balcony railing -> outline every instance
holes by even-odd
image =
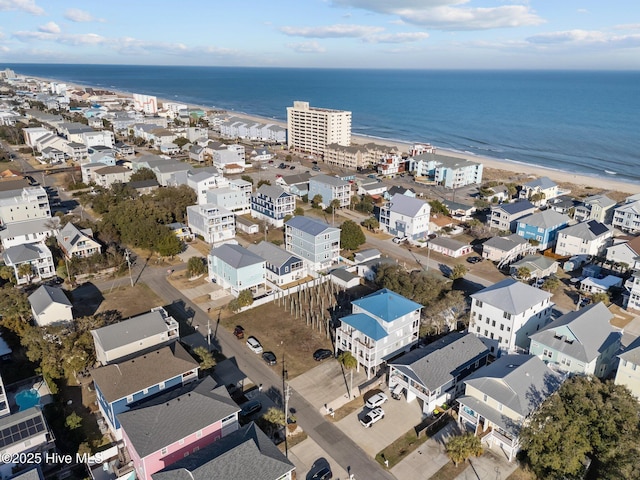
[[[515,445],[516,441],[494,429],[490,434],[490,435],[499,440],[508,446],[512,447]]]

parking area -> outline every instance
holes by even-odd
[[[324,415],[328,409],[332,408],[336,410],[341,406],[349,401],[348,391],[351,387],[351,372],[345,370],[346,380],[338,360],[330,358],[321,362],[315,367],[301,375],[290,381],[291,386]],[[362,371],[357,373],[354,369],[353,374],[353,389],[355,394],[359,394],[357,386],[366,381],[366,376]]]
[[[420,404],[416,401],[408,403],[403,400],[391,400],[390,392],[384,391],[390,399],[382,405],[385,414],[384,418],[368,428],[362,427],[360,420],[369,410],[365,408],[352,413],[335,424],[368,454],[373,457],[385,447],[404,434],[422,421],[423,417]]]
[[[296,467],[296,474],[298,479],[308,479],[312,474],[311,470],[312,466],[321,459],[326,460],[331,468],[334,480],[344,479],[348,478],[347,472],[342,468],[330,457],[326,453],[311,437],[307,437],[304,441],[296,445],[289,450],[289,460],[293,462]]]

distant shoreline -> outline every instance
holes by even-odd
[[[633,194],[640,193],[640,184],[613,178],[609,178],[593,175],[581,174],[526,163],[512,160],[483,156],[440,147],[432,144],[441,154],[483,164],[483,166],[490,169],[507,171],[516,175],[534,176],[538,177],[545,176],[558,183],[571,184],[584,189],[596,189]],[[408,142],[377,137],[352,134],[352,145],[360,145],[373,142],[382,145],[395,147],[402,152],[406,152],[413,144],[430,143],[426,140],[417,140],[413,142]],[[286,128],[286,121],[280,120],[228,109],[220,108],[231,115],[262,123],[274,124]],[[104,90],[112,92],[123,98],[132,98],[134,93],[107,87],[98,87],[72,82],[66,82],[71,88]],[[214,105],[209,107],[180,100],[180,98],[168,99],[157,96],[158,104],[171,103],[183,103],[192,108],[202,109],[206,111],[214,109]],[[54,80],[35,76],[27,76],[41,81],[50,82]],[[145,92],[134,92],[143,94]]]

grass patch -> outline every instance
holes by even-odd
[[[449,462],[445,465],[432,476],[430,480],[452,480],[459,476],[469,465],[467,462],[462,462],[456,466],[453,462]]]
[[[287,448],[290,450],[295,446],[301,443],[307,439],[308,435],[303,431],[292,436],[287,437]],[[278,446],[278,447],[284,454],[285,450],[285,444],[283,440]]]
[[[538,480],[535,474],[527,469],[520,467],[518,467],[512,474],[507,477],[507,480]]]
[[[364,400],[362,396],[359,396],[345,404],[336,410],[335,409],[333,417],[330,415],[325,415],[326,419],[327,419],[333,422],[337,422],[342,419],[346,417],[355,411],[356,411],[364,407]]]
[[[414,451],[431,437],[427,435],[423,435],[419,439],[414,429],[411,429],[403,436],[396,440],[376,455],[375,459],[383,466],[385,466],[385,458],[389,463],[389,468],[391,468],[401,461],[406,456]],[[444,422],[441,426],[435,433],[445,427],[450,422]]]

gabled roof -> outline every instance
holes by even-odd
[[[627,361],[636,365],[640,365],[640,337],[637,337],[619,356],[618,354],[619,358]]]
[[[44,218],[15,223],[7,224],[3,230],[0,230],[0,239],[11,238],[25,235],[45,232],[55,230],[59,227],[59,217],[52,217],[50,218]]]
[[[603,209],[607,209],[612,207],[616,205],[615,201],[604,195],[599,194],[597,195],[589,196],[583,200],[583,205],[599,205]]]
[[[468,385],[526,418],[531,413],[550,395],[558,389],[562,381],[562,377],[548,368],[538,357],[531,355],[504,355],[499,358],[489,365],[477,370],[463,381]]]
[[[28,299],[35,314],[39,315],[45,311],[50,306],[55,303],[70,307],[73,306],[62,289],[55,287],[44,285],[42,285],[31,294]]]
[[[60,230],[57,236],[57,240],[63,250],[69,252],[80,240],[89,240],[94,243],[98,243],[92,238],[92,233],[91,229],[86,229],[80,230],[73,224],[69,222]]]
[[[471,362],[483,356],[489,356],[489,350],[479,338],[469,333],[453,332],[433,342],[423,349],[417,349],[405,354],[390,364],[395,366],[431,391],[435,390],[458,376],[463,369]]]
[[[310,182],[324,183],[325,184],[337,187],[343,187],[349,185],[347,182],[337,177],[327,175],[323,174],[320,174],[310,178]]]
[[[530,308],[551,298],[552,294],[518,281],[511,278],[507,278],[476,293],[471,295],[471,298],[488,304],[508,313],[516,315],[521,313]]]
[[[23,244],[10,247],[4,251],[3,256],[6,264],[16,265],[27,262],[31,262],[47,256],[51,256],[51,253],[48,248],[43,244]]]
[[[339,231],[339,229],[331,226],[322,221],[303,216],[294,216],[284,224],[288,226],[299,230],[315,237],[328,230],[333,231]]]
[[[498,236],[488,239],[483,245],[483,247],[486,246],[494,248],[502,251],[507,252],[523,244],[529,244],[528,240],[521,236],[516,234],[512,234],[507,236],[502,237]]]
[[[387,206],[391,212],[392,212],[412,217],[416,216],[425,205],[427,206],[426,214],[430,214],[430,206],[425,201],[402,194],[395,194],[390,200]]]
[[[110,403],[174,377],[193,370],[199,368],[199,364],[192,358],[180,344],[177,342],[171,345],[160,348],[132,359],[97,368],[91,371],[92,378],[102,393],[106,401]]]
[[[622,335],[620,330],[614,327],[609,323],[614,316],[603,303],[599,302],[576,311],[566,313],[541,330],[530,336],[531,340],[553,349],[578,360],[582,362],[588,363],[594,360],[613,343],[619,342]]]
[[[350,302],[363,310],[381,319],[386,322],[392,322],[399,318],[416,310],[422,309],[422,305],[406,298],[388,289],[385,288],[359,299]]]
[[[565,228],[560,230],[559,234],[570,236],[589,241],[594,240],[612,231],[613,227],[604,224],[595,220],[591,220],[586,222],[582,222]]]
[[[195,433],[241,410],[231,398],[225,386],[216,386],[215,382],[209,375],[203,379],[191,382],[186,385],[132,405],[128,411],[117,414],[117,418],[139,456],[143,458]]]
[[[248,480],[276,480],[282,478],[295,467],[274,444],[252,421],[251,423],[232,433],[227,435],[194,453],[170,465],[163,470],[152,475],[153,480],[206,480],[219,479]]]
[[[236,269],[262,263],[265,261],[262,257],[239,245],[228,244],[224,244],[220,246],[212,249],[209,255],[217,257],[223,262]]]
[[[284,176],[280,179],[283,182],[288,185],[295,185],[304,183],[308,183],[312,176],[308,172],[299,174]]]
[[[263,184],[256,190],[256,194],[260,194],[268,197],[275,200],[281,197],[291,197],[291,195],[285,192],[280,186]]]
[[[543,190],[556,187],[558,185],[547,177],[542,177],[523,184],[523,187],[535,188],[539,188]]]
[[[566,215],[551,209],[546,210],[531,214],[518,220],[518,222],[529,226],[546,229],[552,228],[561,225],[566,225],[571,219]]]
[[[527,255],[518,261],[511,264],[511,268],[516,268],[525,267],[529,268],[532,272],[538,270],[543,271],[553,266],[553,264],[557,264],[557,261],[555,259],[542,255]]]
[[[160,310],[150,311],[150,312],[97,329],[91,331],[93,337],[97,340],[104,350],[111,350],[118,347],[140,341],[146,338],[160,334],[167,331],[167,325],[163,314]]]
[[[415,196],[415,190],[396,185],[392,185],[388,190],[388,191],[389,196],[394,196],[392,195],[399,194],[406,195],[407,192],[412,192]]]
[[[534,209],[536,208],[532,203],[527,200],[521,200],[511,203],[504,203],[500,205],[492,207],[492,211],[495,210],[501,210],[511,215],[512,215],[526,211],[530,209]]]
[[[277,267],[281,267],[291,259],[295,261],[302,261],[300,258],[270,242],[263,241],[257,244],[251,244],[248,246],[248,250],[257,255],[269,263]]]
[[[464,243],[452,238],[444,237],[437,237],[429,241],[429,243],[434,245],[443,247],[452,250],[456,251],[469,245],[468,243]]]
[[[107,166],[95,170],[95,173],[99,175],[114,174],[121,173],[130,172],[131,170],[125,167],[119,165],[115,165],[113,166]]]

